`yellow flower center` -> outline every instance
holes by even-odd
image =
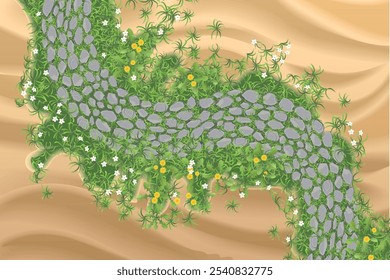
[[[152,199],[152,203],[155,204],[157,203],[158,199],[159,198],[153,197]]]
[[[197,204],[197,201],[194,199],[191,200],[191,205],[193,205],[193,206]]]
[[[163,167],[160,169],[160,173],[164,174],[165,172],[166,174],[166,169],[167,168]]]
[[[200,174],[199,170],[198,172],[197,170],[195,173],[195,176],[199,176]]]
[[[135,49],[139,46],[135,43],[133,43],[132,45],[131,43],[131,48],[134,49]]]
[[[191,193],[187,193],[186,196],[187,200],[188,199],[192,197]]]
[[[370,230],[374,233],[378,232],[377,231],[377,229],[375,227]]]
[[[174,202],[176,205],[180,204],[180,198],[176,197],[174,200]]]
[[[144,44],[144,41],[141,39],[138,40],[138,45],[141,46],[145,45]]]
[[[374,254],[373,256],[372,254],[368,256],[368,260],[374,260]]]
[[[192,74],[188,74],[187,78],[189,78],[187,79],[191,81],[195,78],[194,77]]]
[[[192,87],[194,87],[198,84],[197,83],[196,81],[192,81],[191,84]]]
[[[158,170],[158,166],[156,165],[154,165],[153,168],[154,170]]]
[[[364,242],[368,243],[370,240],[371,239],[367,236],[365,236],[363,240]]]
[[[258,163],[260,161],[258,157],[255,157],[253,160],[254,163]]]
[[[166,165],[166,161],[165,160],[161,160],[160,163],[161,166],[165,166]]]
[[[136,49],[137,53],[139,53],[143,50],[142,49],[141,47],[137,47]]]
[[[129,66],[125,66],[124,69],[125,72],[128,73],[129,73],[131,68]]]
[[[214,174],[216,175],[214,176],[216,180],[217,180],[221,179],[221,174],[217,173],[218,174]]]
[[[264,175],[268,175],[268,171],[264,171],[263,173]]]
[[[130,63],[131,65],[135,65],[136,63],[136,61],[135,60],[131,60]]]
[[[192,174],[188,174],[187,177],[187,179],[192,180],[193,179],[193,175]]]
[[[267,155],[262,155],[261,158],[262,161],[266,161],[267,159]]]
[[[155,192],[154,195],[155,198],[159,198],[160,197],[160,193],[159,192]]]

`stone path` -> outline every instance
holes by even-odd
[[[219,92],[210,97],[197,100],[193,98],[172,104],[160,103],[153,104],[146,100],[140,100],[135,93],[130,93],[119,86],[115,78],[99,61],[92,31],[93,27],[89,18],[93,7],[92,0],[44,0],[42,30],[46,35],[46,39],[42,42],[47,51],[48,70],[50,79],[58,84],[57,96],[67,106],[70,113],[82,129],[87,130],[93,138],[102,140],[113,137],[119,140],[110,143],[112,149],[121,148],[120,139],[128,139],[129,147],[138,143],[140,138],[150,141],[150,147],[145,147],[150,153],[157,154],[159,145],[167,143],[169,149],[182,157],[186,156],[182,148],[194,139],[196,140],[192,148],[198,150],[205,148],[212,150],[233,145],[238,147],[249,146],[253,147],[260,142],[267,151],[272,146],[278,150],[276,157],[286,154],[289,158],[284,162],[286,171],[301,187],[300,191],[307,206],[307,214],[311,217],[310,224],[315,233],[310,238],[308,245],[310,249],[309,259],[344,259],[346,255],[346,248],[356,249],[356,241],[348,244],[346,240],[357,237],[350,226],[352,222],[359,223],[355,215],[353,177],[351,170],[344,168],[342,163],[345,155],[334,145],[332,134],[324,131],[324,127],[321,121],[312,117],[309,111],[286,98],[280,99],[273,93],[261,95],[254,90],[241,91],[235,90],[223,94]],[[200,108],[199,112],[195,114],[194,107]]]

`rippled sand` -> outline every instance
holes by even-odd
[[[0,5],[0,128],[0,164],[1,168],[0,199],[0,259],[280,259],[289,251],[281,241],[269,239],[267,232],[272,225],[279,225],[282,237],[289,233],[284,224],[284,217],[273,203],[268,192],[253,191],[243,203],[238,214],[227,213],[224,207],[225,200],[234,197],[230,195],[214,198],[212,214],[198,216],[196,228],[190,228],[180,225],[175,230],[142,230],[135,214],[129,222],[119,222],[116,209],[103,212],[97,210],[89,193],[82,186],[80,176],[72,171],[68,157],[63,155],[56,157],[52,163],[43,184],[37,185],[28,180],[31,174],[26,159],[35,148],[26,145],[23,130],[29,123],[39,122],[36,117],[30,116],[27,108],[17,109],[13,99],[19,95],[16,85],[23,71],[23,56],[27,55],[26,43],[31,31],[27,28],[28,20],[17,0],[1,0]],[[269,45],[287,40],[292,42],[293,47],[284,67],[284,73],[301,73],[304,67],[313,64],[326,70],[322,77],[323,84],[336,90],[331,99],[324,102],[326,109],[321,112],[322,121],[329,121],[333,115],[342,113],[337,101],[338,93],[347,93],[353,100],[347,112],[356,132],[361,129],[370,138],[366,143],[367,154],[360,177],[364,180],[359,186],[369,197],[374,210],[388,217],[389,211],[389,140],[388,1],[370,0],[353,1],[349,0],[282,0],[278,1],[258,0],[236,1],[227,0],[201,0],[194,7],[196,14],[193,23],[203,35],[201,45],[206,56],[209,44],[217,42],[223,50],[222,55],[237,59],[251,50],[250,40],[254,38]],[[205,28],[215,18],[222,20],[225,26],[222,40],[211,41]],[[49,185],[54,191],[54,199],[42,201],[40,193],[41,185]],[[132,19],[134,15],[122,7],[123,26],[137,26]],[[179,25],[175,36],[182,37],[186,29]],[[161,51],[169,49],[162,47]]]

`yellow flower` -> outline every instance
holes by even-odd
[[[374,260],[374,255],[370,254],[368,257],[368,260]]]
[[[157,203],[158,199],[159,198],[153,197],[152,199],[152,203],[155,204]]]
[[[263,161],[266,161],[267,159],[267,155],[264,155],[264,153],[261,157],[262,162]]]
[[[188,174],[187,177],[187,179],[192,180],[193,179],[193,175],[192,174]]]
[[[131,65],[135,65],[136,63],[136,61],[135,60],[131,60],[130,63]]]
[[[258,157],[254,157],[253,161],[254,163],[258,163],[260,161]]]
[[[164,160],[160,160],[160,164],[161,166],[165,166],[166,165],[166,161]]]
[[[263,173],[264,175],[268,175],[268,171],[264,171]]]
[[[154,170],[158,170],[158,166],[156,165],[154,165],[153,168]]]
[[[137,53],[139,53],[143,50],[142,49],[141,47],[137,47],[136,50]]]
[[[165,172],[166,174],[166,169],[167,168],[163,167],[160,169],[160,173],[164,174]]]
[[[370,241],[370,238],[367,236],[365,236],[363,240],[366,244],[367,243]]]
[[[188,74],[187,78],[189,78],[187,79],[191,81],[195,78],[194,77],[192,74]]]
[[[216,175],[214,176],[216,180],[217,180],[221,179],[221,174],[217,173],[218,174],[214,174]]]
[[[187,193],[186,196],[187,199],[190,199],[192,197],[191,193]]]
[[[176,197],[174,200],[174,202],[176,205],[180,204],[180,198]]]
[[[199,176],[200,174],[199,170],[198,172],[197,170],[195,173],[195,176]]]
[[[191,205],[195,206],[197,203],[198,202],[194,199],[191,200]]]
[[[141,39],[138,40],[138,45],[140,46],[144,45],[144,41]]]
[[[196,81],[192,81],[191,84],[192,87],[194,87],[198,84],[197,83]]]
[[[131,46],[132,49],[137,49],[138,45],[135,43],[134,42]]]
[[[375,227],[370,230],[374,233],[378,232],[377,231],[377,229]]]
[[[131,68],[129,66],[125,66],[124,69],[125,72],[128,73],[129,73]]]
[[[155,192],[154,195],[155,198],[159,198],[160,197],[160,193],[159,192]]]

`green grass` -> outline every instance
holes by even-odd
[[[308,238],[315,232],[308,226],[298,226],[301,220],[307,225],[311,217],[306,213],[307,207],[303,200],[303,192],[284,170],[283,158],[275,158],[276,149],[265,152],[259,144],[256,149],[231,147],[210,152],[205,149],[198,151],[192,150],[190,141],[183,149],[188,155],[183,159],[167,151],[167,145],[162,145],[159,151],[166,151],[158,158],[145,154],[143,149],[149,145],[148,141],[142,140],[136,145],[128,145],[126,138],[122,144],[130,150],[130,155],[111,149],[104,143],[92,139],[87,132],[81,129],[58,100],[55,91],[59,87],[43,74],[48,65],[42,42],[44,35],[40,29],[42,19],[35,14],[42,9],[42,0],[20,0],[30,17],[33,37],[28,43],[29,50],[38,48],[38,54],[24,59],[26,71],[19,84],[21,91],[29,80],[33,85],[27,87],[28,96],[16,100],[17,107],[27,104],[32,114],[37,114],[43,123],[27,128],[27,142],[37,147],[41,152],[30,160],[34,168],[33,181],[40,182],[46,174],[46,165],[55,154],[64,153],[77,160],[73,163],[75,172],[81,172],[84,184],[91,193],[98,207],[105,210],[115,203],[119,210],[119,219],[126,220],[134,212],[133,199],[148,200],[147,209],[138,213],[140,223],[146,228],[171,228],[182,222],[186,225],[195,225],[195,213],[209,213],[211,209],[211,197],[233,191],[239,199],[249,196],[249,187],[255,186],[263,190],[268,186],[281,186],[286,193],[296,198],[290,202],[284,201],[271,189],[270,194],[278,208],[286,214],[287,223],[294,235],[288,245],[298,253],[297,259],[308,255]],[[100,6],[94,6],[92,13],[94,43],[99,56],[106,51],[107,57],[98,59],[116,78],[119,84],[129,92],[137,93],[139,98],[154,103],[161,101],[171,103],[191,97],[200,99],[216,92],[225,92],[235,89],[244,90],[255,89],[261,94],[273,92],[281,98],[285,97],[310,110],[314,117],[319,117],[318,108],[323,107],[322,102],[334,89],[322,87],[320,83],[321,68],[310,66],[300,75],[282,76],[280,69],[287,58],[291,44],[287,41],[268,47],[257,41],[243,59],[234,60],[220,56],[221,49],[216,41],[209,49],[209,58],[199,60],[200,49],[199,45],[200,35],[194,27],[189,27],[185,37],[171,42],[176,16],[180,14],[182,22],[189,23],[194,15],[184,2],[197,2],[180,0],[176,5],[170,6],[159,0],[127,1],[127,5],[139,12],[144,24],[135,31],[128,29],[127,42],[121,42],[122,31],[114,26],[120,21],[115,12],[116,7],[113,0],[102,0]],[[389,222],[382,217],[374,218],[362,195],[358,191],[355,199],[359,202],[360,212],[359,244],[357,250],[349,253],[349,258],[366,259],[370,253],[377,259],[389,259]],[[345,155],[342,165],[355,171],[354,185],[358,182],[357,175],[365,152],[364,145],[365,137],[359,136],[355,147],[345,140],[344,135],[347,128],[347,114],[340,117],[335,116],[328,125],[334,134],[333,142]],[[216,40],[223,35],[223,23],[215,19],[206,27],[212,39]],[[157,52],[158,45],[165,42],[172,44],[174,53],[164,54]],[[226,202],[226,209],[234,213],[239,210],[239,203],[234,199]],[[137,196],[138,185],[142,178],[147,179],[144,185],[147,195]],[[185,190],[178,188],[176,181],[185,177],[188,184]],[[340,106],[345,107],[350,101],[345,94],[340,99]],[[274,238],[280,235],[277,228],[271,228],[270,235]],[[42,191],[43,198],[51,197],[51,191],[47,188]],[[216,187],[211,191],[209,187],[203,187],[216,179]],[[152,23],[149,16],[157,14],[160,21]],[[368,245],[362,241],[366,235],[372,236]],[[189,212],[180,211],[177,205],[185,205]],[[200,114],[200,108],[193,108],[194,117]],[[374,225],[378,229],[376,234],[368,233]],[[101,24],[103,19],[109,20],[108,27]],[[296,209],[300,210],[298,216],[291,213]],[[32,87],[36,88],[38,94],[32,93]],[[267,159],[261,160],[261,155],[266,155]],[[33,94],[36,100],[29,100]],[[196,164],[189,164],[193,158]],[[164,34],[159,35],[160,28]],[[131,80],[136,75],[136,81]]]

